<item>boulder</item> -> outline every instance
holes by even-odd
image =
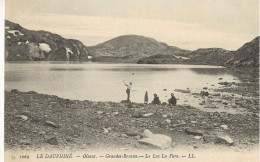
[[[228,144],[231,145],[234,143],[233,139],[225,132],[210,131],[208,132],[207,133],[203,135],[203,138],[206,143],[212,142],[216,144],[220,143],[224,143],[223,142]]]
[[[138,143],[145,144],[155,147],[155,148],[166,149],[171,147],[172,141],[171,137],[161,134],[153,134],[152,132],[147,129],[145,131],[144,129],[145,138],[143,138],[137,141],[140,142]]]
[[[206,131],[201,129],[198,129],[186,128],[185,131],[186,134],[190,135],[199,136],[203,136],[204,133],[206,133]]]
[[[16,89],[12,89],[11,92],[13,93],[17,93],[20,92]]]

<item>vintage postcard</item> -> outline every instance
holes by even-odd
[[[259,161],[259,0],[89,0],[5,0],[4,33],[4,46],[2,50],[4,58],[4,156],[5,162],[98,161],[223,161],[246,161],[255,162]]]

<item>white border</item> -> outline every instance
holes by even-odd
[[[1,125],[0,134],[0,161],[4,161],[4,24],[5,6],[5,2],[4,0],[0,0],[0,71],[0,92],[1,90],[0,97],[0,127]]]

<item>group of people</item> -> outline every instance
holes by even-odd
[[[127,87],[126,91],[127,95],[127,101],[130,102],[130,94],[132,87],[132,82],[131,82],[128,84],[125,83],[125,81],[123,81],[126,87]],[[172,98],[168,99],[168,104],[174,106],[176,105],[177,101],[173,93],[171,93],[171,97]],[[157,94],[154,94],[154,98],[152,102],[151,103],[155,105],[161,105],[161,102]],[[144,99],[144,103],[148,103],[148,92],[146,91]]]

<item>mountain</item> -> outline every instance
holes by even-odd
[[[182,55],[161,55],[151,56],[140,60],[136,63],[142,64],[146,63],[147,64],[193,64],[214,65],[224,65],[225,62],[232,57],[232,54],[227,50],[219,48],[206,48],[202,49],[198,49],[194,51],[192,51]]]
[[[189,52],[188,50],[184,50],[173,46],[169,46],[165,43],[159,42],[152,38],[136,35],[124,35],[112,39],[103,43],[99,44],[95,46],[88,47],[88,51],[90,55],[95,59],[92,60],[105,61],[116,61],[117,58],[122,61],[129,62],[135,62],[142,58],[160,54],[163,55],[170,55],[177,54],[181,55],[185,54]]]
[[[233,57],[225,63],[225,65],[230,67],[237,68],[243,67],[247,68],[256,69],[258,70],[259,66],[259,36],[249,42],[245,44],[240,48],[236,51],[233,52]]]
[[[26,29],[19,25],[6,20],[5,23],[5,59],[9,61],[33,61],[37,60],[52,61],[84,61],[88,59],[87,47],[81,42],[77,40],[71,39],[66,39],[60,36],[61,35],[54,34],[50,32],[44,31],[35,31]]]

